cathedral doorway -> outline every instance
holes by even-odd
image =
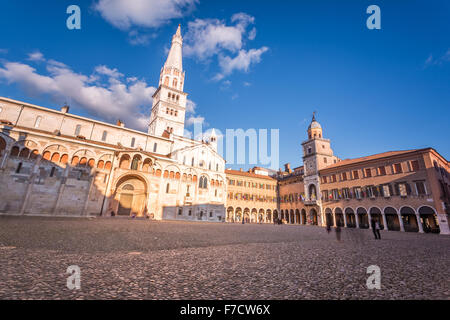
[[[147,185],[145,181],[141,178],[137,176],[127,176],[120,179],[116,185],[116,190],[114,198],[115,204],[113,207],[119,216],[144,216],[146,210],[147,190]]]

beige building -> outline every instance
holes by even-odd
[[[314,117],[308,129],[308,139],[302,143],[304,155],[303,159],[304,165],[292,171],[288,164],[283,172],[278,173],[281,218],[290,223],[310,224],[324,226],[328,224],[332,226],[340,225],[350,228],[370,228],[370,222],[372,218],[378,221],[383,229],[388,230],[450,234],[449,227],[450,201],[450,163],[432,148],[388,152],[355,159],[341,160],[333,155],[329,140],[323,138],[322,128]]]
[[[216,135],[212,134],[209,141],[197,141],[183,138],[187,94],[183,92],[185,74],[182,68],[182,39],[179,27],[172,40],[172,45],[167,60],[162,69],[159,86],[153,97],[153,104],[148,134],[127,128],[120,120],[114,125],[70,114],[67,105],[59,111],[0,97],[0,212],[8,214],[32,214],[62,216],[94,215],[147,216],[157,219],[174,219],[208,221],[223,221],[225,217],[226,188],[225,179],[225,161],[217,152]]]
[[[239,222],[258,223],[272,223],[273,217],[278,215],[277,196],[277,180],[269,175],[269,171],[256,167],[247,172],[227,169],[225,172],[227,181],[227,222]]]

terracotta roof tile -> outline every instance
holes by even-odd
[[[230,174],[244,176],[256,178],[265,179],[269,180],[276,181],[276,179],[269,176],[261,175],[256,174],[243,171],[234,170],[230,169],[226,169],[225,172],[226,174]]]
[[[411,150],[395,151],[391,151],[377,154],[358,158],[350,159],[346,159],[339,162],[326,167],[320,170],[321,171],[344,166],[349,165],[356,164],[362,162],[381,159],[389,157],[401,155],[411,153],[418,151],[421,151],[429,149],[427,148],[425,149],[415,149]]]

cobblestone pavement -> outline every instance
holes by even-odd
[[[393,232],[382,232],[382,240],[374,240],[370,230],[342,230],[342,242],[337,242],[334,233],[327,234],[324,228],[309,226],[287,226],[182,222],[162,222],[122,219],[70,219],[18,217],[0,217],[0,299],[297,299],[450,299],[450,290],[448,272],[450,265],[450,237],[437,235]],[[66,286],[67,277],[66,270],[69,265],[78,265],[81,269],[81,290],[70,291]],[[381,267],[381,290],[367,290],[367,268],[370,264]]]

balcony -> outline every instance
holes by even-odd
[[[313,206],[318,204],[318,200],[316,199],[305,199],[304,202],[305,205],[308,206]]]

